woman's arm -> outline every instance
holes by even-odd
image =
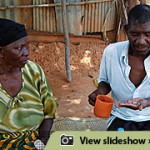
[[[39,137],[42,142],[46,145],[47,141],[49,140],[50,134],[51,129],[53,124],[53,119],[49,118],[48,119],[44,119],[39,128]]]

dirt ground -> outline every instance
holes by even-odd
[[[96,89],[94,85],[93,80],[98,76],[99,70],[99,66],[104,49],[106,45],[104,41],[97,43],[82,43],[70,44],[70,64],[72,80],[68,83],[66,75],[65,58],[65,44],[60,42],[44,43],[30,43],[30,59],[34,61],[39,63],[42,67],[47,77],[54,94],[58,98],[58,102],[59,106],[57,110],[57,117],[73,117],[86,118],[95,117],[93,114],[93,107],[89,105],[88,100],[88,95]]]

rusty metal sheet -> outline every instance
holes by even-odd
[[[67,16],[68,30],[70,34],[79,35],[93,34],[99,32],[103,32],[105,27],[105,31],[114,30],[116,25],[116,10],[115,5],[111,5],[113,0],[66,0],[67,6]],[[41,32],[58,33],[63,33],[61,5],[53,7],[47,6],[49,7],[45,7],[44,4],[52,4],[53,0],[28,0],[29,1],[23,0],[0,0],[0,6],[15,6],[14,8],[10,9],[6,9],[4,10],[0,9],[0,17],[11,19],[24,24],[26,25],[27,29]],[[17,8],[17,6],[29,6],[29,5],[33,7],[29,8],[31,7],[23,8]],[[57,3],[61,4],[61,0],[54,0],[54,2],[56,5]],[[36,7],[33,5],[40,5],[40,7]],[[76,6],[75,3],[79,3]],[[75,4],[73,5],[68,5],[70,4]],[[89,3],[84,3],[87,2]]]
[[[10,19],[20,23],[25,24],[25,25],[27,29],[31,29],[32,27],[32,13],[30,8],[21,8],[23,9],[17,8],[17,6],[22,5],[31,5],[31,1],[33,0],[27,0],[29,1],[23,0],[0,0],[0,6],[5,8],[7,6],[16,6],[12,9],[9,8],[0,10],[0,17]]]
[[[106,1],[104,2],[101,0],[99,3],[89,4],[84,5],[84,8],[81,9],[84,9],[84,22],[83,26],[84,31],[83,32],[84,34],[89,33],[99,32],[103,32],[103,27],[106,16],[108,15],[107,21],[108,20],[105,26],[106,30],[106,31],[113,30],[115,27],[116,20],[115,22],[116,16],[115,5],[112,5],[112,1],[110,0],[111,1]],[[109,13],[110,8],[111,10]],[[88,0],[91,1],[93,0]]]
[[[82,35],[82,28],[81,19],[83,14],[82,13],[81,9],[81,5],[77,5],[75,6],[66,6],[66,11],[68,28],[68,32],[76,35]],[[57,32],[63,33],[62,17],[62,12],[61,7],[55,7],[56,16],[57,24]],[[66,0],[66,3],[72,2],[71,3],[75,2],[73,3],[77,2],[81,2],[81,0]],[[54,3],[61,3],[61,0],[54,0]]]
[[[116,21],[115,22],[116,16],[116,12],[115,5],[112,5],[112,0],[100,0],[95,3],[90,3],[82,5],[70,6],[67,5],[67,13],[68,29],[69,33],[71,33],[75,35],[84,35],[92,33],[103,32],[103,28],[105,27],[105,28],[106,31],[113,30],[115,29]],[[61,7],[57,7],[55,8],[56,12],[57,28],[57,32],[63,33],[62,20],[62,16]],[[66,3],[80,2],[84,2],[86,0],[66,0]],[[59,3],[62,1],[58,0],[54,0],[55,3]],[[105,25],[104,24],[106,16],[107,16],[107,21]],[[87,0],[92,2],[94,0]],[[112,10],[109,12],[110,8]]]
[[[36,7],[34,8],[33,9],[33,30],[37,31],[41,31],[53,33],[57,32],[56,29],[56,20],[55,11],[54,7]],[[47,0],[33,0],[33,5],[45,4],[49,4],[49,1]]]

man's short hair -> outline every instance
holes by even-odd
[[[150,22],[150,6],[145,4],[140,4],[138,5],[137,5],[130,10],[128,16],[128,23],[129,25],[136,24],[141,24]]]

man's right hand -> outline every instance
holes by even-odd
[[[107,95],[111,90],[111,88],[109,84],[103,81],[101,81],[98,85],[97,91],[96,89],[94,92],[93,92],[88,96],[88,100],[89,104],[92,104],[90,105],[94,106],[96,101],[96,96],[99,94],[103,95]]]
[[[88,98],[89,105],[90,103],[93,107],[95,105],[96,99],[97,94],[98,96],[98,91],[96,89],[95,91],[91,93],[88,97]]]

